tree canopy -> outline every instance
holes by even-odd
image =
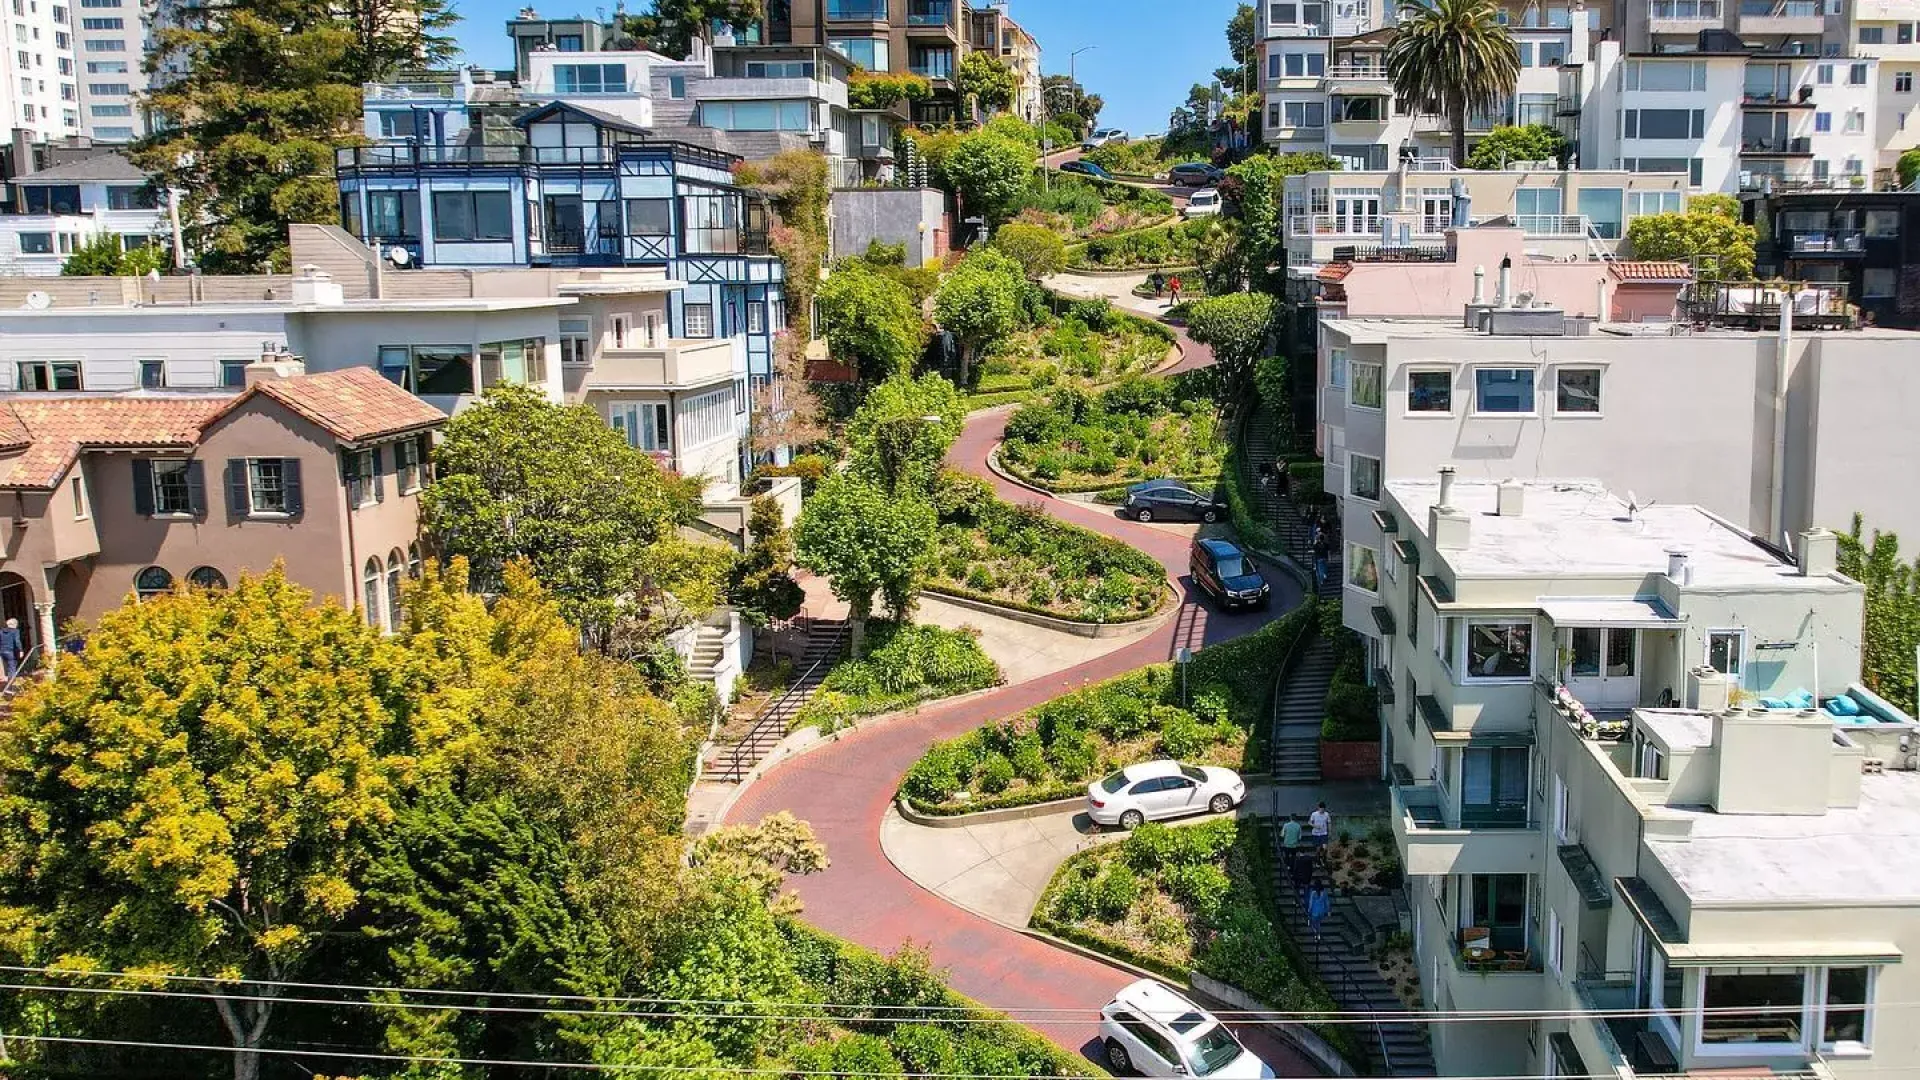
[[[846,426],[850,470],[892,494],[928,497],[947,451],[962,431],[965,411],[953,382],[931,373],[914,379],[899,375],[873,388]]]
[[[765,17],[766,0],[653,0],[648,12],[624,16],[623,29],[646,47],[674,59],[682,59],[690,54],[692,41],[696,38],[711,44],[716,27],[724,27],[737,35],[745,33]]]
[[[1867,536],[1861,516],[1855,514],[1850,531],[1840,537],[1838,569],[1864,586],[1864,627],[1862,639],[1862,683],[1911,715],[1920,712],[1920,693],[1916,692],[1915,650],[1920,644],[1920,558],[1909,562],[1901,555],[1897,535],[1876,530]]]
[[[1546,124],[1533,124],[1522,126],[1497,126],[1474,146],[1466,160],[1467,167],[1475,169],[1502,169],[1515,162],[1529,161],[1564,162],[1569,149],[1567,139],[1556,129]]]
[[[1691,201],[1685,212],[1642,215],[1629,221],[1626,239],[1636,259],[1690,262],[1700,257],[1703,274],[1728,279],[1743,279],[1752,275],[1756,258],[1757,230],[1739,220],[1737,201],[1727,196],[1700,196]]]
[[[169,264],[168,249],[157,245],[123,249],[121,236],[111,233],[100,233],[77,249],[61,265],[62,276],[143,276],[152,271],[163,269]]]
[[[863,381],[878,382],[911,372],[921,353],[926,334],[923,316],[904,284],[875,271],[864,259],[842,259],[821,285],[817,295],[826,340],[833,359],[853,366]]]
[[[779,504],[771,497],[763,495],[752,500],[749,521],[749,544],[742,558],[734,565],[729,586],[729,602],[758,625],[789,619],[799,611],[804,601],[802,589],[792,578],[794,551],[792,539]]]
[[[1028,279],[1039,280],[1058,273],[1064,268],[1066,259],[1066,242],[1060,234],[1042,225],[1008,221],[995,230],[990,243],[993,248],[1005,254],[1017,262]]]
[[[453,41],[443,33],[457,20],[447,0],[352,0],[347,4],[308,0],[188,0],[165,25],[155,27],[148,67],[173,73],[149,92],[144,103],[155,115],[154,133],[133,147],[131,158],[163,187],[184,192],[180,212],[189,248],[208,272],[239,274],[288,269],[287,227],[290,222],[336,223],[340,202],[334,179],[334,150],[362,141],[362,84],[390,78],[401,66],[435,66],[453,58]]]
[[[1048,117],[1067,127],[1078,137],[1083,135],[1094,126],[1105,103],[1099,95],[1086,93],[1084,87],[1068,75],[1054,74],[1042,77],[1042,98]]]
[[[977,251],[964,260],[943,280],[934,296],[935,318],[939,325],[954,335],[960,347],[960,384],[970,385],[971,362],[978,353],[1011,333],[1017,327],[1021,309],[1020,291],[1024,279],[1018,262],[990,248]]]
[[[930,502],[918,497],[897,495],[862,476],[842,474],[826,478],[805,505],[794,533],[800,564],[828,577],[834,594],[849,604],[857,654],[867,620],[872,615],[875,593],[881,593],[892,612],[902,618],[911,610],[914,590],[927,571],[934,547],[938,518]]]
[[[1399,25],[1386,50],[1387,73],[1398,97],[1424,110],[1443,114],[1451,126],[1452,160],[1457,164],[1467,162],[1467,120],[1471,112],[1493,110],[1510,94],[1521,69],[1517,49],[1494,0],[1434,0],[1430,3],[1408,0],[1400,5]]]
[[[927,77],[906,73],[871,72],[857,69],[849,80],[848,93],[849,109],[887,109],[902,102],[916,102],[925,100],[931,96],[931,84]]]
[[[1017,93],[1018,81],[1012,69],[997,57],[983,51],[968,51],[961,62],[957,74],[957,84],[960,95],[975,101],[982,110],[990,113],[1001,112],[1011,107]]]
[[[1276,313],[1276,302],[1272,296],[1262,293],[1236,293],[1193,301],[1188,307],[1187,326],[1190,338],[1213,349],[1216,369],[1226,391],[1233,392],[1246,385],[1256,362],[1265,351]]]
[[[999,223],[1010,215],[1014,202],[1027,190],[1036,154],[1031,148],[996,134],[982,131],[962,135],[938,163],[938,171],[961,201],[964,214],[983,216],[990,225]]]

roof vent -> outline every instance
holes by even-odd
[[[1503,307],[1484,312],[1481,317],[1481,328],[1490,336],[1566,336],[1566,319],[1564,310],[1556,307]]]

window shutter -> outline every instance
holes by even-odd
[[[154,494],[152,465],[149,460],[137,458],[132,461],[134,499],[136,514],[148,516],[154,514]]]
[[[204,516],[207,512],[204,463],[198,460],[191,460],[187,466],[187,477],[190,513],[196,516]]]
[[[371,480],[373,487],[374,499],[376,503],[384,501],[385,490],[384,461],[384,447],[375,447],[372,451],[372,469],[373,473]]]
[[[416,456],[420,472],[419,482],[423,485],[433,480],[432,467],[432,457],[433,443],[431,434],[423,434],[417,437],[417,443]]]
[[[344,448],[339,450],[341,475],[347,491],[348,509],[356,508],[359,504],[360,481],[355,466],[356,457],[352,450]]]
[[[303,512],[303,504],[301,480],[301,460],[297,458],[283,459],[283,480],[287,511],[290,515],[297,516]]]
[[[226,467],[226,476],[228,511],[229,517],[246,517],[250,511],[250,499],[248,469],[246,459],[237,458],[228,460]]]

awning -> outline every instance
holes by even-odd
[[[1395,634],[1396,626],[1391,610],[1383,605],[1373,605],[1370,610],[1371,616],[1381,634],[1387,637],[1391,637]]]
[[[1675,629],[1680,621],[1657,600],[1555,597],[1541,599],[1538,604],[1542,612],[1558,627],[1601,627],[1663,629]]]
[[[1805,965],[1836,963],[1867,964],[1899,963],[1904,957],[1899,945],[1887,941],[1803,940],[1777,940],[1765,942],[1732,942],[1692,943],[1650,884],[1638,877],[1615,878],[1615,889],[1671,967]]]
[[[1398,529],[1397,517],[1390,511],[1382,509],[1377,509],[1372,512],[1372,517],[1377,527],[1384,533],[1397,533]]]

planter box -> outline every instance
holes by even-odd
[[[1378,741],[1358,742],[1336,742],[1323,740],[1320,745],[1321,773],[1325,780],[1378,780],[1381,775],[1381,745]]]

